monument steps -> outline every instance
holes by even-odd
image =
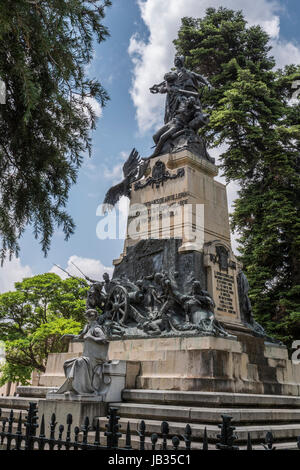
[[[183,391],[165,390],[159,390],[125,389],[122,394],[122,398],[123,402],[130,403],[155,404],[193,406],[225,408],[226,407],[235,408],[239,407],[246,408],[273,408],[296,409],[300,410],[300,396],[295,396],[273,395],[251,394],[220,392]]]
[[[271,431],[278,448],[287,448],[296,449],[296,442],[300,432],[300,397],[290,396],[242,394],[210,392],[190,392],[128,389],[122,392],[123,402],[110,403],[110,406],[117,407],[120,418],[119,422],[121,426],[120,431],[125,434],[128,421],[130,422],[131,432],[137,436],[139,422],[144,419],[146,426],[146,435],[150,438],[151,434],[155,433],[161,436],[161,422],[165,420],[169,423],[170,435],[183,435],[186,424],[191,424],[194,448],[201,448],[205,427],[207,431],[209,443],[214,447],[220,430],[218,426],[221,422],[221,415],[226,414],[233,417],[233,424],[236,428],[237,440],[238,445],[242,448],[246,446],[248,435],[250,433],[253,445],[260,448],[267,432]],[[105,430],[107,418],[98,417],[101,430]]]
[[[124,390],[123,395],[124,402],[109,403],[119,409],[121,438],[119,442],[119,446],[125,446],[125,435],[128,421],[130,422],[132,437],[132,448],[139,448],[138,426],[142,419],[146,422],[146,432],[145,449],[151,449],[151,434],[156,433],[159,437],[159,443],[157,449],[160,449],[161,441],[161,422],[164,420],[169,422],[170,436],[182,436],[187,423],[192,427],[193,449],[202,449],[204,429],[207,429],[209,444],[209,449],[214,449],[217,441],[217,436],[220,432],[218,425],[221,421],[221,414],[227,414],[233,417],[233,423],[238,437],[237,442],[241,449],[245,448],[249,431],[253,444],[253,448],[262,449],[261,444],[264,440],[267,432],[272,431],[277,449],[296,449],[296,442],[300,432],[300,401],[299,397],[234,394],[228,394],[196,392],[160,391],[148,390]],[[33,397],[0,397],[0,406],[3,418],[8,418],[11,409],[13,409],[15,421],[21,415],[24,423],[27,414],[27,410],[30,402],[38,402],[44,398],[37,398],[36,395],[45,395],[48,390],[40,390],[36,387],[30,387],[34,390]],[[107,417],[100,417],[94,419],[94,426],[99,419],[101,434],[101,443],[105,446],[106,440],[104,434]],[[27,395],[33,390],[22,390],[21,386],[18,392]],[[89,442],[93,442],[94,432],[90,431],[89,436]],[[168,439],[168,446],[172,449],[172,441]],[[184,448],[184,444],[182,441],[179,447]],[[13,429],[18,425],[14,422]],[[140,401],[144,398],[144,404]]]
[[[119,409],[122,416],[133,417],[140,419],[175,420],[184,423],[214,423],[219,424],[221,415],[231,415],[234,421],[242,424],[261,423],[284,424],[295,423],[300,423],[300,409],[296,410],[284,409],[246,409],[189,407],[166,405],[139,404],[131,403],[114,403],[110,405],[115,406]]]

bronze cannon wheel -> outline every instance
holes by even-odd
[[[129,298],[127,290],[124,286],[117,285],[110,291],[108,299],[108,303],[110,308],[111,316],[112,320],[124,325],[128,317],[129,307]]]

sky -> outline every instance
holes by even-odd
[[[97,225],[101,219],[97,210],[103,199],[107,190],[122,179],[122,165],[134,146],[144,158],[151,154],[153,132],[163,123],[164,96],[149,94],[149,87],[162,81],[164,74],[173,66],[174,52],[172,41],[176,38],[182,16],[202,17],[205,13],[206,8],[223,6],[237,10],[242,10],[249,24],[260,24],[270,35],[273,48],[273,54],[279,66],[291,63],[300,63],[300,0],[221,0],[137,0],[112,0],[112,7],[108,9],[104,22],[112,35],[106,41],[94,47],[94,59],[87,69],[88,76],[98,79],[110,95],[110,100],[105,108],[95,107],[99,117],[97,128],[92,134],[93,148],[91,158],[86,157],[79,172],[77,184],[71,190],[67,209],[76,223],[76,233],[66,242],[60,229],[55,232],[49,254],[44,257],[30,227],[26,231],[20,242],[20,257],[6,262],[0,270],[0,293],[14,289],[14,283],[26,277],[50,271],[63,274],[52,265],[56,263],[74,275],[79,275],[72,263],[76,264],[86,274],[95,279],[101,279],[104,272],[112,273],[112,260],[118,258],[123,249],[123,240],[98,239],[96,231]],[[237,194],[237,186],[231,183],[227,187],[229,210]],[[217,158],[219,150],[213,150],[210,154]],[[232,236],[233,247],[236,251],[236,242]],[[225,182],[219,175],[216,180]],[[122,213],[126,204],[122,201]]]

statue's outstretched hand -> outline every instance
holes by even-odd
[[[61,341],[62,341],[66,342],[71,340],[72,339],[76,338],[76,335],[70,334],[66,334],[61,337]]]
[[[150,92],[153,94],[155,94],[159,93],[159,90],[157,85],[155,85],[150,88]]]

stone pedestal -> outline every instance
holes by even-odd
[[[187,149],[178,153],[161,155],[150,159],[148,171],[145,177],[132,185],[130,207],[124,251],[119,259],[114,261],[115,266],[114,277],[119,278],[126,276],[132,283],[158,272],[164,271],[173,275],[181,293],[190,294],[192,278],[198,280],[204,290],[208,291],[215,303],[214,315],[216,319],[224,324],[228,331],[250,331],[241,318],[238,294],[237,277],[242,267],[234,255],[231,248],[226,186],[214,180],[219,170],[213,163],[194,154]]]
[[[149,169],[144,179],[132,185],[127,235],[123,252],[119,259],[114,261],[115,266],[119,264],[127,253],[127,248],[134,246],[141,240],[150,239],[159,239],[178,238],[183,241],[179,249],[179,254],[192,251],[202,252],[204,243],[218,239],[230,244],[230,233],[227,203],[226,186],[213,180],[218,173],[217,167],[209,161],[200,158],[188,150],[173,154],[167,154],[150,159]],[[182,210],[187,204],[191,205],[191,213]],[[138,235],[132,238],[132,232],[138,229]]]
[[[72,416],[72,433],[74,433],[74,427],[76,426],[81,427],[84,423],[86,417],[88,417],[90,426],[93,426],[94,418],[108,415],[107,414],[108,408],[108,402],[104,402],[97,397],[88,397],[67,394],[63,395],[58,395],[54,398],[48,398],[39,401],[39,418],[44,415],[47,435],[49,434],[51,418],[53,413],[55,414],[56,422],[64,425],[65,429],[67,428],[67,417],[70,413]]]
[[[59,394],[51,391],[47,393],[46,400],[41,401],[39,407],[40,416],[45,415],[46,422],[50,422],[51,414],[55,413],[57,421],[62,424],[66,423],[67,415],[72,413],[73,421],[73,425],[80,426],[84,423],[84,420],[87,416],[91,425],[95,417],[106,416],[109,403],[120,401],[122,392],[126,384],[127,363],[124,361],[115,360],[110,363],[104,364],[103,369],[103,378],[104,382],[107,386],[98,396],[84,395],[79,395],[71,392],[67,392],[63,394]]]
[[[84,423],[84,419],[88,416],[91,426],[95,417],[106,416],[108,409],[109,403],[121,401],[122,397],[122,390],[136,388],[136,378],[139,372],[140,367],[140,363],[136,361],[128,362],[116,359],[103,365],[103,373],[104,381],[107,385],[99,396],[85,395],[80,395],[70,392],[62,394],[57,394],[56,391],[66,380],[64,373],[63,365],[66,360],[81,356],[83,351],[83,342],[71,343],[70,341],[68,353],[64,353],[50,354],[47,361],[46,372],[41,377],[40,384],[46,387],[54,387],[48,391],[45,400],[39,400],[39,416],[45,415],[45,423],[50,423],[52,414],[55,413],[57,423],[66,425],[67,414],[72,414],[73,420],[72,430],[76,426],[80,426]]]
[[[292,363],[288,358],[287,348],[265,343],[263,339],[240,333],[236,339],[230,339],[211,337],[171,338],[160,338],[114,341],[110,343],[109,352],[109,359],[120,359],[128,361],[141,361],[140,373],[137,378],[137,388],[152,390],[169,390],[223,392],[262,394],[294,395],[298,397],[300,390],[300,366]]]

